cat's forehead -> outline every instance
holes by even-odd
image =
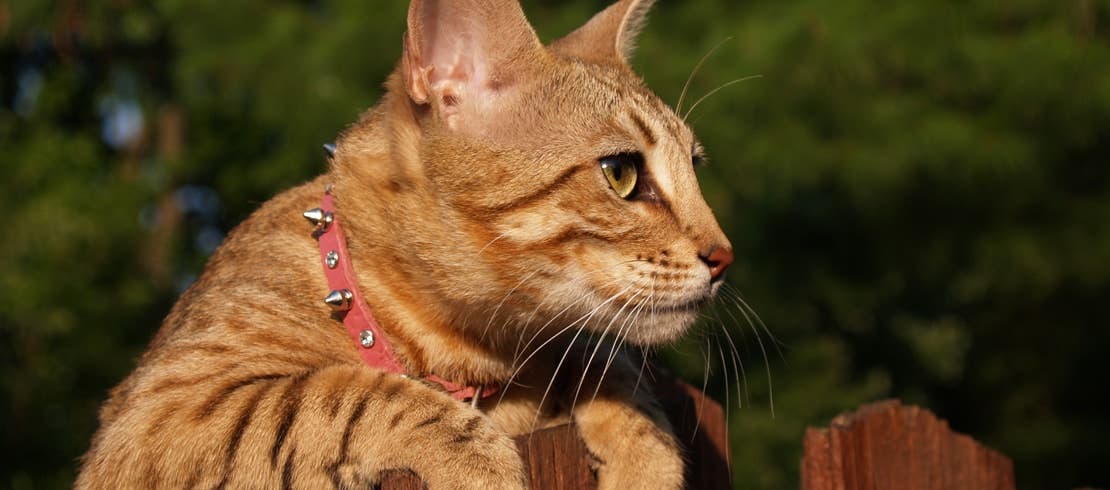
[[[559,77],[551,90],[578,114],[588,114],[599,119],[610,119],[616,117],[632,118],[637,126],[648,126],[662,137],[669,137],[689,142],[694,140],[694,134],[689,125],[669,106],[652,91],[645,84],[636,74],[626,67],[600,65],[571,61],[566,65],[564,75]]]

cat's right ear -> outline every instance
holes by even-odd
[[[552,43],[551,48],[556,51],[585,61],[602,64],[627,64],[635,48],[636,39],[646,22],[647,15],[655,0],[620,0],[592,18],[588,23],[564,37]]]
[[[406,93],[414,103],[432,105],[435,113],[451,127],[456,127],[471,117],[480,117],[491,109],[496,109],[499,97],[519,79],[520,73],[533,57],[542,52],[542,45],[526,18],[517,0],[411,0],[408,16],[408,29],[405,35],[402,68]]]

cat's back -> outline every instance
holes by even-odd
[[[306,291],[324,291],[326,284],[319,269],[317,245],[312,235],[312,226],[301,216],[305,210],[319,206],[324,183],[313,181],[279,194],[264,204],[230,232],[225,241],[212,256],[198,279],[179,299],[167,317],[150,349],[154,353],[170,345],[190,338],[217,335],[223,337],[263,329],[272,334],[281,334],[265,324],[266,320],[280,318],[283,323],[301,324],[318,320],[322,317],[316,313],[327,310],[318,298],[306,296]]]
[[[312,227],[301,215],[305,210],[319,205],[324,183],[313,181],[284,192],[265,203],[231,232],[209,261],[200,277],[179,298],[133,372],[114,389],[100,412],[101,432],[109,429],[122,412],[148,406],[189,393],[196,394],[220,382],[220,375],[245,370],[280,372],[305,368],[344,358],[350,347],[341,330],[327,327],[328,310],[320,300],[326,292],[326,283],[320,270],[317,247],[312,235]]]

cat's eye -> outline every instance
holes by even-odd
[[[623,199],[628,199],[635,190],[638,179],[638,167],[642,164],[643,156],[637,153],[625,153],[602,158],[600,164],[603,172],[613,190]]]

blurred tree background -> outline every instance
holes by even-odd
[[[734,474],[737,488],[796,489],[804,426],[825,425],[834,414],[875,399],[897,397],[931,408],[953,425],[1014,458],[1021,488],[1110,487],[1110,393],[1105,356],[1110,347],[1106,310],[1110,305],[1110,4],[1102,0],[775,1],[771,0],[670,0],[659,4],[642,39],[636,67],[665,100],[676,101],[693,66],[714,46],[723,42],[692,82],[690,103],[732,79],[760,75],[720,90],[689,116],[713,159],[701,172],[704,190],[739,252],[730,281],[758,311],[771,332],[749,326],[734,308],[717,311],[736,341],[745,368],[740,409],[731,359],[717,354],[722,324],[709,321],[691,341],[666,355],[673,369],[699,385],[709,356],[709,391],[730,398]],[[38,0],[0,0],[0,209],[8,230],[0,241],[0,453],[0,488],[68,488],[94,428],[96,407],[133,365],[165,313],[230,228],[273,194],[325,170],[320,147],[375,101],[399,51],[407,2],[347,0]],[[530,0],[524,7],[546,41],[568,31],[607,4],[600,0],[569,2]]]

